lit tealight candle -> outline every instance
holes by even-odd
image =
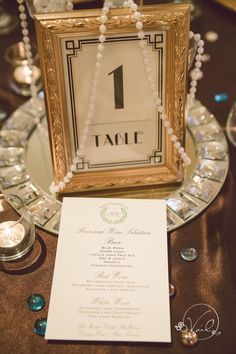
[[[16,223],[15,221],[7,221],[0,224],[0,247],[11,247],[15,246],[20,243],[23,239],[25,235],[25,230],[24,226],[20,223]]]
[[[26,84],[30,85],[34,79],[35,83],[36,82],[38,81],[41,75],[41,71],[40,70],[37,66],[33,65],[31,67],[26,65],[21,65],[23,66],[18,66],[15,70],[13,74],[14,78],[16,82],[22,84]]]

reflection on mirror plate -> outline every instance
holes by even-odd
[[[44,105],[42,97],[35,100],[31,99],[15,111],[5,123],[0,133],[0,188],[5,195],[13,193],[22,198],[33,216],[36,225],[54,234],[58,233],[60,221],[61,202],[49,194],[49,186],[53,178],[51,159]],[[166,200],[167,208],[167,219],[168,231],[172,231],[195,217],[210,204],[219,192],[227,175],[229,162],[226,139],[220,126],[213,115],[199,101],[195,101],[193,106],[187,114],[187,126],[186,149],[192,160],[191,166],[187,169],[185,179],[181,185],[133,189],[118,191],[107,191],[88,194],[91,196],[129,198],[161,198]],[[36,116],[41,119],[40,129],[35,129]],[[17,205],[12,205],[17,209]]]

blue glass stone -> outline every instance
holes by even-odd
[[[224,102],[228,100],[228,95],[225,93],[218,93],[220,94],[215,94],[214,99],[215,102],[220,103]]]
[[[45,305],[45,301],[42,295],[38,294],[32,294],[27,300],[27,304],[29,309],[32,311],[38,311],[42,309]]]
[[[189,262],[194,261],[197,257],[198,255],[196,249],[192,248],[183,248],[181,251],[181,256],[184,260]]]
[[[34,330],[34,334],[35,333],[40,336],[44,336],[45,334],[47,322],[47,319],[45,318],[40,318],[35,321],[33,332]]]

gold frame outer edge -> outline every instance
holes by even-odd
[[[63,92],[64,80],[60,58],[60,38],[66,34],[73,35],[93,35],[98,36],[100,10],[94,9],[61,13],[41,14],[35,15],[36,29],[46,102],[46,106],[55,182],[61,181],[68,171],[72,161],[69,137],[69,128],[67,120],[66,97],[65,92]],[[142,19],[145,31],[160,30],[165,30],[167,34],[166,86],[165,99],[165,109],[175,133],[181,142],[185,142],[185,115],[186,93],[188,51],[189,37],[189,26],[190,6],[185,4],[174,5],[167,4],[154,6],[145,6],[141,8],[143,15]],[[154,167],[129,168],[95,172],[84,172],[75,174],[62,192],[69,193],[91,190],[97,190],[160,184],[180,183],[183,179],[183,167],[178,155],[166,132],[165,139],[166,165]],[[107,25],[107,34],[130,33],[134,31],[134,20],[127,13],[127,9],[112,9]]]

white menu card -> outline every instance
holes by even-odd
[[[45,339],[64,340],[129,341],[154,342],[171,342],[170,323],[167,240],[166,213],[166,205],[164,201],[158,200],[112,199],[98,198],[64,198],[63,203],[61,220],[52,288]]]

